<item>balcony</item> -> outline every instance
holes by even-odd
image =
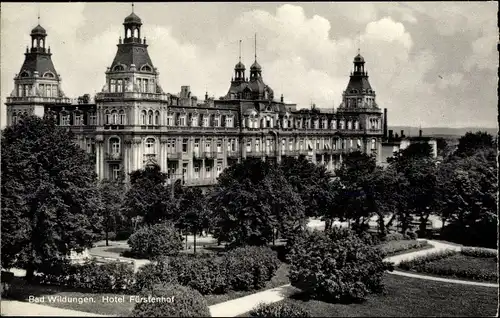
[[[161,93],[162,94],[152,93],[129,92],[110,93],[104,92],[100,92],[102,93],[97,93],[95,97],[96,101],[101,100],[125,99],[138,99],[145,100],[164,101],[168,101],[168,95]]]
[[[43,103],[58,104],[71,104],[71,99],[66,97],[46,97],[30,96],[27,96],[23,97],[7,97],[7,103],[23,102],[32,103],[40,103],[45,104]]]
[[[202,157],[204,157],[206,159],[212,160],[217,157],[217,153],[213,151],[205,151],[202,153]]]
[[[105,155],[105,159],[108,161],[120,161],[122,160],[122,156],[121,153],[106,153]]]

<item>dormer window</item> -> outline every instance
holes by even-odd
[[[173,126],[173,114],[168,114],[167,117],[167,126],[171,126],[169,127]]]
[[[43,76],[45,78],[54,78],[55,76],[54,74],[50,72],[46,72]]]
[[[233,117],[231,116],[227,116],[226,119],[226,127],[234,127]]]
[[[220,115],[216,115],[214,119],[214,126],[216,127],[220,127],[220,119],[221,119]]]
[[[149,65],[145,65],[141,67],[141,71],[144,72],[152,72],[152,70],[150,66]]]
[[[113,70],[113,71],[117,72],[122,71],[124,71],[124,67],[122,65],[118,65],[114,67]]]
[[[70,124],[70,115],[68,113],[64,112],[61,113],[60,121],[60,125],[63,126],[69,126]]]
[[[203,118],[203,127],[209,127],[209,115],[204,115]]]
[[[23,71],[20,76],[22,78],[29,77],[29,73],[27,71]]]

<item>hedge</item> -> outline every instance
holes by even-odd
[[[390,241],[380,245],[380,247],[385,256],[391,255],[399,252],[408,250],[421,248],[426,246],[429,245],[427,241],[408,240],[404,240],[402,241]]]
[[[464,255],[473,257],[484,258],[495,258],[497,261],[498,251],[494,251],[480,248],[477,248],[465,247],[461,249],[461,253]]]
[[[256,307],[249,312],[249,317],[291,317],[289,318],[296,317],[311,317],[310,313],[306,310],[299,306],[291,303],[281,302],[270,304],[261,304]]]

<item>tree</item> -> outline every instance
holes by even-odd
[[[104,179],[99,183],[101,197],[102,211],[103,209],[104,226],[106,246],[109,246],[109,233],[111,230],[116,234],[119,227],[122,228],[126,223],[126,217],[123,212],[122,204],[126,194],[125,188],[123,174],[119,179],[115,180]]]
[[[216,227],[214,236],[221,241],[225,241],[234,246],[243,245],[264,245],[272,240],[274,229],[278,229],[285,237],[294,231],[304,226],[305,222],[304,208],[300,198],[287,181],[280,170],[265,162],[252,160],[246,160],[225,170],[220,177],[214,193],[211,198],[211,204]]]
[[[305,156],[301,155],[298,159],[291,157],[283,157],[280,167],[289,183],[299,194],[303,202],[307,202],[305,209],[306,217],[324,216],[331,207],[332,193],[330,190],[330,184],[334,176],[323,166],[317,165],[307,160]]]
[[[143,169],[133,171],[130,175],[130,188],[127,193],[126,198],[124,202],[124,206],[129,217],[134,218],[138,217],[142,218],[143,222],[147,224],[152,224],[167,220],[174,220],[176,217],[175,201],[170,198],[170,192],[166,186],[168,175],[162,172],[160,166],[156,165],[148,165]]]
[[[194,254],[196,254],[196,235],[203,229],[208,229],[210,221],[209,210],[207,204],[207,200],[201,189],[190,187],[185,189],[180,198],[179,207],[180,214],[177,225],[180,228],[192,233],[194,237]]]
[[[495,147],[495,142],[492,135],[485,132],[480,131],[475,133],[468,132],[463,136],[459,139],[459,143],[456,150],[455,155],[463,155],[465,156],[474,155],[475,152],[480,149],[491,149]]]
[[[52,119],[30,116],[24,118],[16,124],[5,129],[2,133],[2,173],[2,220],[1,225],[2,267],[7,268],[14,266],[26,269],[26,278],[31,281],[35,270],[42,271],[57,262],[64,262],[72,250],[81,251],[85,248],[90,247],[100,232],[101,216],[96,174],[92,163],[86,153],[75,143],[72,133],[57,126]]]

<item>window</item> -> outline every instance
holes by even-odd
[[[349,141],[349,148],[353,148],[353,139],[350,138]]]
[[[146,120],[147,114],[145,110],[142,110],[141,113],[141,123],[142,125],[146,125]]]
[[[112,110],[111,113],[111,124],[117,124],[118,122],[118,114],[116,110]]]
[[[317,118],[314,122],[314,129],[319,129],[319,121]]]
[[[111,173],[111,177],[113,180],[117,180],[119,178],[120,174],[120,165],[118,164],[111,164],[110,167]]]
[[[286,139],[283,138],[282,140],[282,144],[281,147],[282,145],[281,149],[283,155],[284,154],[286,149]]]
[[[290,139],[289,142],[289,150],[292,151],[293,149],[293,139]]]
[[[109,139],[109,152],[112,154],[119,154],[120,152],[120,140],[117,138],[114,137]]]
[[[160,125],[160,113],[157,109],[157,111],[155,111],[154,124],[155,125]]]
[[[251,140],[248,140],[246,146],[246,152],[250,152],[252,151],[251,144]]]
[[[371,141],[371,150],[376,150],[376,140],[374,137]]]
[[[24,96],[30,96],[29,90],[30,92],[30,86],[28,85],[24,85]],[[42,95],[43,93],[43,87],[42,89]]]
[[[151,110],[148,111],[147,125],[153,125],[153,111]]]
[[[299,143],[299,149],[302,150],[304,149],[304,144],[303,140],[300,140]]]
[[[320,147],[320,140],[317,140],[316,143],[316,149],[318,149],[319,151]]]
[[[206,152],[210,152],[211,148],[211,139],[207,139],[205,142],[205,150]]]
[[[151,155],[156,153],[155,148],[155,139],[153,138],[147,138],[145,142],[145,154],[147,155]]]
[[[256,152],[260,152],[260,139],[256,139],[255,142],[255,146]]]
[[[110,81],[110,92],[113,93],[115,92],[116,86],[116,80],[112,79]]]
[[[18,120],[18,118],[15,112],[12,116],[12,125],[16,124]]]
[[[217,165],[217,176],[218,178],[221,173],[222,171],[222,165],[223,164],[219,163]]]
[[[209,127],[209,119],[208,115],[204,115],[203,118],[203,127]]]
[[[141,92],[147,92],[148,90],[148,81],[147,79],[143,79],[142,82]]]
[[[220,153],[222,152],[222,142],[221,140],[217,140],[217,152]]]
[[[231,116],[227,116],[226,119],[226,127],[234,127],[233,124],[233,117]]]
[[[195,139],[194,142],[194,152],[198,154],[199,152],[199,147],[200,141],[199,139]]]
[[[211,173],[212,167],[208,165],[206,165],[205,168],[205,178],[209,178],[211,177]]]
[[[182,152],[185,153],[187,152],[188,144],[188,139],[183,139],[182,148]]]
[[[168,114],[167,117],[167,126],[171,127],[172,125],[173,127],[173,116],[172,114]]]
[[[340,120],[340,129],[343,130],[345,129],[345,121],[344,120]]]
[[[114,67],[114,71],[123,71],[124,69],[125,68],[121,65],[118,65]]]
[[[236,147],[237,143],[236,139],[232,139],[231,146],[231,151],[234,151],[232,152],[236,151]]]
[[[74,119],[74,125],[81,126],[83,123],[83,115],[80,113],[76,113]]]
[[[357,141],[357,148],[360,149],[361,149],[361,144],[362,146],[361,139],[358,138]]]
[[[183,115],[179,117],[179,125],[182,126],[186,126],[186,117],[187,116]]]
[[[69,126],[70,124],[70,115],[66,113],[62,113],[61,116],[61,126]]]
[[[231,147],[232,139],[229,139],[227,143],[227,152],[230,152],[231,151]]]
[[[119,111],[119,124],[121,125],[125,125],[126,123],[125,117],[125,113],[123,109]]]
[[[347,129],[350,130],[352,129],[352,123],[349,119],[347,122]]]
[[[95,113],[90,113],[89,116],[89,125],[97,125],[97,117]]]
[[[355,130],[359,130],[360,128],[359,127],[359,123],[356,119],[356,121],[354,121],[354,128]]]
[[[52,92],[51,85],[45,85],[46,94],[44,95],[47,97],[52,97]]]
[[[216,127],[220,127],[220,115],[216,115],[214,121],[214,126]]]
[[[194,167],[194,179],[199,179],[200,177],[200,166],[197,164],[195,164]]]
[[[53,97],[57,97],[58,95],[57,89],[57,85],[52,85],[52,95]]]
[[[123,82],[121,79],[117,80],[116,91],[116,92],[121,93],[123,90]]]

